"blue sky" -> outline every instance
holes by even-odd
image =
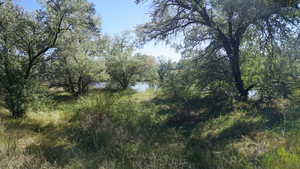
[[[142,5],[136,5],[133,0],[88,0],[95,4],[96,12],[97,10],[97,15],[101,17],[102,21],[102,32],[111,36],[116,35],[120,35],[122,32],[134,30],[137,25],[142,24],[148,21],[149,19],[148,15],[149,11],[149,5],[146,4]],[[170,59],[177,61],[180,59],[180,55],[173,49],[161,43],[154,45],[154,42],[150,42],[144,46],[144,48],[137,50],[139,52],[151,55],[158,57],[159,56],[164,56]],[[33,11],[39,7],[37,1],[38,0],[14,0],[19,4],[25,8],[25,9]]]

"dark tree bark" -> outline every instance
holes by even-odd
[[[124,79],[121,79],[119,83],[120,83],[120,85],[124,91],[126,89],[129,87],[129,82],[126,78],[122,78]]]
[[[236,88],[239,92],[240,96],[240,98],[242,101],[246,101],[248,98],[248,90],[244,87],[244,83],[242,79],[242,74],[240,68],[240,57],[239,52],[234,52],[233,54],[229,56],[232,72],[232,74],[234,78]]]
[[[248,90],[245,88],[244,83],[242,79],[242,74],[240,68],[240,44],[239,40],[231,40],[230,46],[231,46],[230,50],[226,50],[227,54],[229,58],[230,63],[232,72],[232,77],[233,75],[235,85],[240,95],[240,100],[245,101],[248,99]],[[240,39],[239,37],[238,39]]]

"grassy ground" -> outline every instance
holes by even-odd
[[[253,169],[257,168],[266,169],[300,169],[300,141],[298,107],[285,100],[281,100],[271,105],[262,105],[258,106],[253,103],[241,103],[230,106],[228,102],[219,101],[211,104],[208,97],[193,101],[188,105],[170,98],[166,98],[161,94],[150,90],[143,93],[137,93],[131,90],[115,93],[93,90],[89,95],[76,99],[64,92],[58,91],[51,91],[51,100],[43,103],[39,102],[32,106],[25,119],[11,119],[2,101],[0,104],[0,169],[38,169],[42,168],[89,169],[180,169],[195,168],[212,169]]]

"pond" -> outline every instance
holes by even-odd
[[[148,90],[150,88],[151,88],[149,84],[150,83],[144,82],[139,82],[137,83],[133,86],[129,87],[139,92],[144,92]],[[105,88],[107,84],[106,82],[98,82],[91,85],[92,86],[96,88],[100,88],[98,89],[102,88]]]

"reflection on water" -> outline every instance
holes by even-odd
[[[137,83],[133,86],[129,87],[139,92],[143,92],[147,91],[150,87],[150,85],[146,82],[139,82]],[[98,82],[91,85],[94,87],[97,88],[105,88],[107,84],[106,82]]]

